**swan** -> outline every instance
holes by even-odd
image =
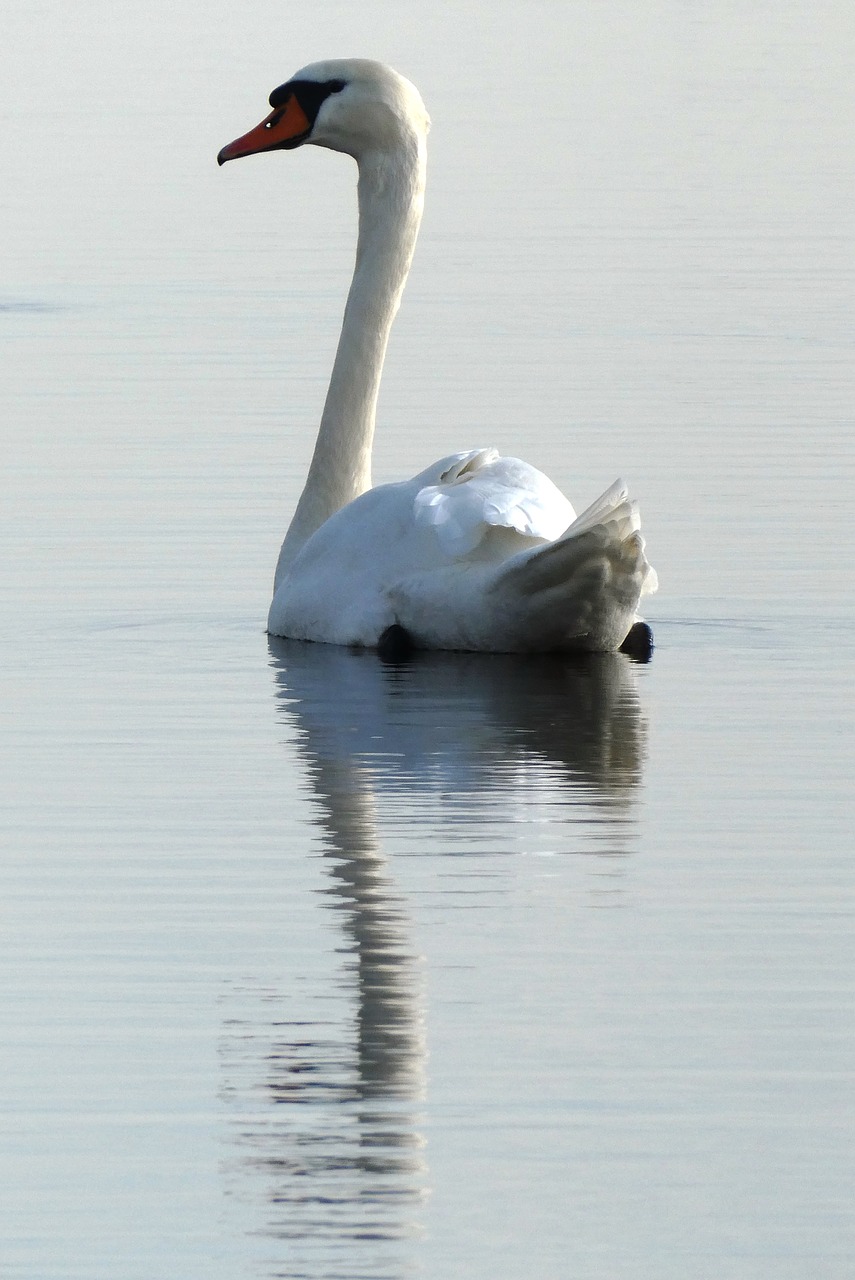
[[[371,456],[379,385],[390,329],[399,306],[422,217],[429,118],[416,87],[390,67],[370,60],[350,59],[311,63],[269,95],[270,114],[257,126],[219,151],[218,164],[255,153],[315,145],[350,154],[357,162],[359,223],[356,260],[328,391],[307,479],[279,554],[268,621],[270,634],[304,640],[382,649],[390,637],[409,648],[509,652],[619,649],[635,625],[640,596],[656,589],[656,575],[646,560],[637,506],[619,480],[577,518],[571,504],[550,479],[530,465],[489,448],[471,449],[440,459],[408,481],[371,487]]]

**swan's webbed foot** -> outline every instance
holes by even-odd
[[[409,632],[399,624],[395,623],[386,628],[379,638],[377,644],[377,652],[382,662],[390,664],[398,664],[408,661],[411,657],[415,649],[415,645]]]
[[[642,664],[650,662],[654,646],[652,628],[646,623],[638,620],[630,629],[620,647],[620,652],[627,654],[632,660]]]

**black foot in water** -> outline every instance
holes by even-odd
[[[639,621],[633,624],[620,647],[620,652],[627,654],[632,660],[642,664],[650,662],[654,646],[652,629],[647,623]]]
[[[392,624],[380,636],[377,643],[377,652],[382,662],[390,664],[398,664],[408,661],[414,652],[415,646],[411,635],[405,628],[398,624]]]

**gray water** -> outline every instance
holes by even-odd
[[[252,1277],[316,1280],[838,1278],[853,1270],[853,602],[850,499],[853,484],[852,11],[849,3],[558,3],[313,5],[309,7],[16,3],[5,18],[2,342],[2,762],[0,1272],[12,1280],[157,1280]],[[640,500],[648,549],[663,586],[648,606],[657,649],[646,667],[614,655],[579,664],[438,654],[396,670],[368,655],[267,640],[264,628],[273,564],[310,455],[350,270],[355,210],[351,162],[311,148],[216,168],[216,151],[263,116],[268,91],[310,59],[354,53],[389,60],[420,85],[433,117],[427,216],[384,379],[375,478],[406,476],[452,450],[490,444],[539,464],[581,509],[620,473]]]

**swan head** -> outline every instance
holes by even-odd
[[[220,165],[231,159],[264,151],[291,149],[309,143],[348,153],[358,159],[371,150],[392,150],[414,139],[423,140],[431,123],[417,88],[387,65],[367,59],[327,60],[306,66],[270,94],[271,112],[260,124],[222,149],[217,158]]]

